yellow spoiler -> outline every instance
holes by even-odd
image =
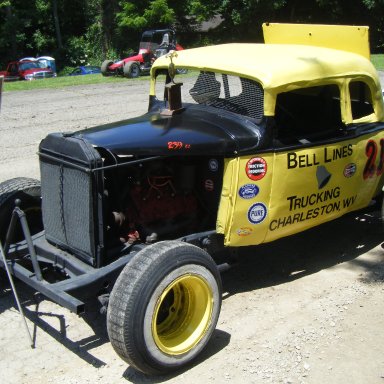
[[[359,54],[370,60],[369,33],[369,26],[363,26],[328,25],[304,24],[291,24],[269,23],[263,23],[263,28],[264,40],[266,44],[292,44],[307,45],[331,48]]]

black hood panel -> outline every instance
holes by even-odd
[[[166,116],[159,113],[148,113],[140,117],[101,126],[77,132],[72,136],[81,138],[94,146],[107,149],[118,155],[172,155],[182,154],[199,155],[208,153],[212,155],[231,155],[248,151],[259,146],[261,134],[260,128],[247,119],[227,113],[216,110],[197,108],[188,108],[181,113],[171,116]]]

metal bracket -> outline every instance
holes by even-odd
[[[37,258],[35,250],[29,228],[25,213],[20,209],[21,200],[17,199],[15,202],[15,207],[12,214],[10,225],[9,225],[5,241],[4,250],[4,259],[8,253],[10,245],[12,242],[16,226],[17,220],[19,219],[27,245],[30,255],[34,272],[38,281],[43,281],[41,270]]]

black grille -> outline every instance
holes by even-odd
[[[79,138],[67,138],[61,135],[54,134],[47,137],[40,145],[40,159],[43,219],[46,237],[48,241],[65,249],[81,257],[92,265],[98,264],[98,251],[100,247],[101,236],[98,224],[98,205],[97,196],[98,174],[90,171],[100,165],[101,160],[96,150]]]

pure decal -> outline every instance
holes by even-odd
[[[267,215],[267,207],[262,203],[256,203],[249,208],[248,213],[248,219],[250,223],[254,224],[258,224],[262,222],[263,222]]]

